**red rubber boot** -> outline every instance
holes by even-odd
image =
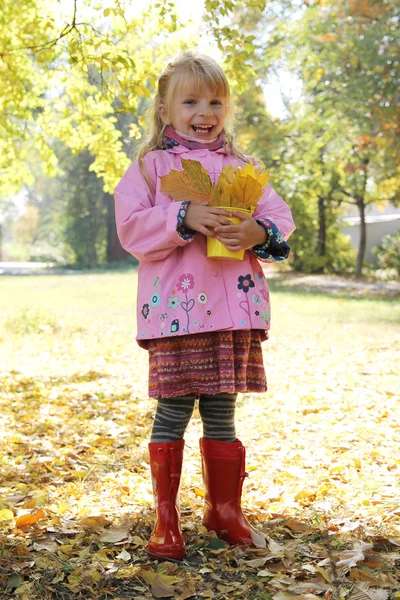
[[[205,508],[203,524],[208,530],[214,530],[219,537],[231,544],[240,544],[254,546],[251,530],[259,537],[261,533],[253,529],[244,517],[241,507],[241,498],[244,479],[248,474],[245,470],[245,448],[239,440],[235,442],[226,442],[201,438],[200,443],[202,458],[202,468],[205,491]]]
[[[180,524],[179,491],[183,457],[184,439],[172,442],[162,443],[149,443],[150,463],[155,504],[156,520],[148,546],[148,552],[153,555],[178,560],[182,560],[185,554],[184,543],[181,532]]]

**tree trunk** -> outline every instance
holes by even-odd
[[[366,206],[365,197],[367,184],[368,174],[368,169],[369,159],[367,158],[364,163],[364,173],[361,194],[356,198],[357,206],[360,216],[360,239],[357,257],[355,275],[356,278],[360,278],[362,275],[362,270],[365,254],[367,238],[366,223],[365,214],[366,210]]]
[[[320,196],[318,199],[318,239],[317,250],[319,256],[326,256],[326,228],[327,230],[326,221],[326,207],[324,198]]]
[[[357,206],[359,211],[360,217],[360,238],[357,256],[355,275],[357,279],[362,276],[362,270],[364,259],[366,247],[367,236],[365,215],[365,211],[366,207],[362,200],[357,202]]]
[[[126,260],[131,255],[123,249],[119,241],[116,229],[114,204],[114,200],[112,195],[107,195],[107,201],[107,263]]]

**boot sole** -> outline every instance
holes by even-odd
[[[179,563],[183,561],[185,557],[185,551],[182,552],[182,554],[176,554],[172,556],[171,555],[169,556],[165,554],[161,554],[147,550],[147,554],[151,557],[155,559],[162,560],[170,561],[174,562]]]

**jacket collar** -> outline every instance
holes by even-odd
[[[202,149],[190,150],[182,145],[178,145],[170,148],[166,148],[165,151],[175,154],[181,154],[188,153],[192,154],[196,156],[206,156],[210,151],[206,148]],[[222,154],[229,154],[226,147],[222,147],[212,152]]]
[[[198,156],[206,156],[210,151],[228,154],[223,133],[221,133],[215,141],[208,144],[195,143],[197,141],[190,141],[183,138],[175,130],[172,126],[168,126],[164,133],[164,150],[168,151],[175,154],[189,153],[193,153]]]

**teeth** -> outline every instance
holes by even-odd
[[[212,126],[208,126],[196,125],[197,126],[193,126],[193,127],[196,131],[199,130],[206,131],[212,128]]]

